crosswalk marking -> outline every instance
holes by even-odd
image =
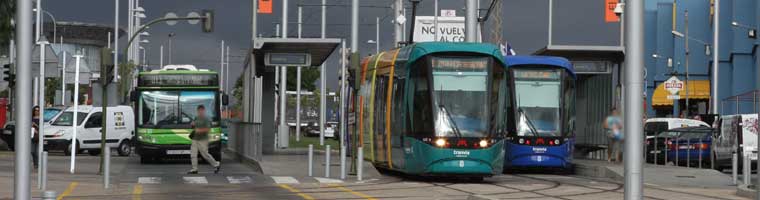
[[[138,183],[141,184],[160,184],[162,179],[160,178],[162,177],[139,177],[138,179]]]
[[[271,178],[276,182],[274,183],[281,184],[298,184],[299,182],[299,181],[292,177],[288,176],[272,176]]]
[[[326,178],[314,177],[318,182],[323,183],[333,184],[338,183],[343,183],[343,181],[342,180]]]
[[[226,177],[229,183],[234,184],[238,184],[251,183],[251,178],[248,176],[228,176]]]
[[[206,177],[201,176],[199,177],[183,177],[183,179],[184,183],[189,184],[208,184]]]

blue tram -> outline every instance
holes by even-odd
[[[504,167],[506,172],[516,168],[558,168],[570,171],[573,169],[572,160],[574,144],[575,100],[575,74],[571,64],[568,60],[558,57],[534,56],[505,56],[509,77],[513,105],[510,112],[514,117],[507,118],[516,120],[516,131],[508,133],[505,139],[505,147],[506,151]]]

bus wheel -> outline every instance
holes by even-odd
[[[130,141],[125,139],[119,145],[117,150],[119,155],[122,156],[128,156],[130,155],[132,150]]]

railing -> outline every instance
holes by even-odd
[[[228,128],[228,137],[227,150],[235,154],[240,160],[245,161],[254,162],[258,164],[262,159],[262,141],[263,139],[261,131],[261,123],[249,123],[237,121],[230,121]]]
[[[672,164],[678,166],[684,166],[688,168],[714,168],[712,149],[713,147],[710,140],[705,138],[701,135],[698,137],[685,138],[681,137],[682,133],[676,132],[672,135],[664,136],[658,136],[646,139],[644,146],[644,153],[646,162],[657,165],[667,165]]]

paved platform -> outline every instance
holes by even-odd
[[[298,177],[308,177],[308,153],[306,149],[289,149],[287,150],[278,150],[274,155],[264,155],[259,165],[264,175],[275,176]],[[326,168],[325,155],[325,151],[319,150],[315,150],[313,160],[313,177],[325,177]],[[338,151],[331,151],[330,158],[330,178],[340,178],[340,156]],[[382,176],[368,161],[364,161],[363,168],[363,180],[378,178]],[[350,173],[350,168],[352,161],[351,157],[346,157],[346,165],[347,179],[355,180],[357,177]]]
[[[689,187],[710,188],[733,189],[737,187],[732,183],[730,175],[711,169],[686,168],[686,167],[644,164],[643,167],[644,184],[655,187],[663,185]],[[619,181],[624,182],[624,168],[622,163],[608,163],[607,161],[595,160],[591,160],[575,159],[577,175],[605,178],[610,178]]]

